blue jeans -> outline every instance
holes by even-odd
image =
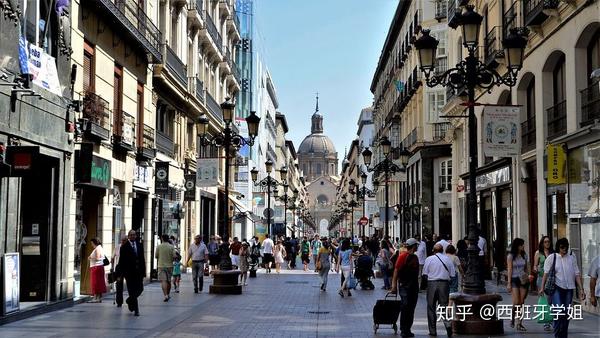
[[[388,290],[391,286],[390,278],[389,273],[390,272],[386,264],[379,264],[380,269],[384,283],[384,287]]]
[[[568,330],[569,322],[567,312],[567,308],[572,304],[573,296],[573,289],[563,289],[557,286],[550,300],[552,305],[561,305],[565,308],[563,309],[558,317],[558,319],[553,321],[554,334],[556,338],[568,338]]]

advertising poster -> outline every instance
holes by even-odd
[[[483,151],[486,156],[493,157],[509,157],[519,155],[521,146],[520,115],[520,107],[516,106],[485,106],[483,112]]]
[[[197,181],[197,187],[213,187],[218,185],[219,171],[219,158],[198,158]]]
[[[546,149],[547,151],[547,183],[556,185],[559,184],[565,184],[566,182],[565,172],[566,160],[566,154],[564,149],[562,145],[557,145],[549,144]]]
[[[19,310],[19,296],[20,276],[19,253],[5,253],[3,257],[3,269],[4,301],[4,309],[3,313],[6,314]]]
[[[32,44],[28,44],[29,51],[28,56],[28,70],[33,76],[33,83],[38,86],[43,88],[55,94],[60,96],[62,95],[59,81],[55,59],[44,52],[42,48]]]

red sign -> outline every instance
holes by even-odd
[[[365,217],[361,217],[358,222],[359,225],[367,225],[369,221],[369,219]]]
[[[465,186],[463,185],[457,185],[457,192],[463,192],[465,190]]]

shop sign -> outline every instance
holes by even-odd
[[[75,165],[76,181],[77,184],[85,184],[107,189],[111,186],[111,163],[110,161],[92,154],[92,145],[85,143],[81,145],[81,150],[76,150],[76,161]]]
[[[133,185],[136,187],[144,189],[148,189],[149,181],[149,171],[148,167],[141,166],[137,165],[135,165],[134,170],[134,176]]]
[[[129,145],[134,145],[134,135],[135,121],[133,117],[132,116],[123,114],[122,117],[122,124],[121,129],[122,127],[122,132],[121,136],[122,138],[122,142]]]
[[[495,157],[510,157],[519,155],[521,149],[520,142],[521,138],[520,123],[520,106],[485,106],[483,112],[483,128],[485,137],[483,137],[483,151],[486,156]]]
[[[547,155],[547,183],[556,185],[559,184],[565,184],[566,182],[565,172],[566,160],[566,154],[563,145],[557,145],[549,144],[546,149]]]
[[[10,165],[12,169],[11,176],[22,176],[30,172],[35,168],[35,160],[39,152],[39,146],[10,146],[6,148],[6,163]]]
[[[511,175],[509,165],[496,170],[477,176],[476,181],[476,185],[477,191],[489,188],[500,185],[506,184],[511,182]],[[467,184],[464,188],[466,193],[470,192],[469,191],[469,187]]]
[[[214,187],[218,185],[219,169],[219,158],[199,158],[197,162],[198,167],[197,172],[197,187]]]
[[[185,182],[185,186],[184,201],[195,201],[196,193],[196,174],[187,174],[184,176]]]
[[[18,311],[20,307],[20,301],[19,297],[20,291],[20,264],[19,253],[5,253],[3,257],[3,283],[4,287],[3,308],[3,314],[5,315],[12,312]]]
[[[155,162],[155,194],[160,195],[164,195],[168,193],[169,187],[169,162]]]
[[[92,158],[90,173],[90,184],[101,187],[107,188],[110,186],[111,172],[111,163],[107,160],[97,156],[93,155]]]

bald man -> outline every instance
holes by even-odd
[[[437,336],[436,324],[437,320],[436,309],[438,305],[444,307],[448,306],[449,294],[449,284],[451,277],[455,276],[456,272],[453,263],[447,256],[443,254],[443,246],[440,244],[435,244],[433,248],[433,255],[426,258],[423,270],[423,275],[428,275],[427,294],[427,310],[429,334],[433,336]],[[452,336],[452,330],[449,322],[444,320],[444,324],[446,328],[448,336]]]

